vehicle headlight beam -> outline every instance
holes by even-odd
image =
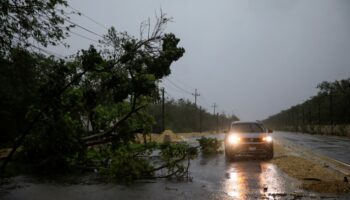
[[[228,143],[231,144],[238,144],[241,140],[241,138],[236,135],[232,134],[228,136]]]

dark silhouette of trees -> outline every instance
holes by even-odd
[[[199,108],[193,103],[188,100],[181,99],[177,100],[171,99],[165,102],[165,128],[179,133],[188,132],[199,132],[200,130],[205,131],[215,131],[217,127],[217,120],[219,120],[219,130],[228,130],[231,122],[239,119],[235,116],[228,116],[225,114],[214,115],[210,113],[205,110],[202,110],[201,119],[202,117],[201,123],[202,127],[200,127],[200,122],[199,118],[200,116],[199,112]],[[156,132],[161,132],[162,127],[161,126],[162,116],[162,112],[161,103],[155,103],[148,108],[148,112],[153,116],[155,120],[155,124],[153,126],[153,130]]]
[[[316,87],[320,90],[317,95],[300,104],[294,106],[275,115],[271,116],[263,121],[272,128],[284,130],[303,131],[314,133],[320,133],[319,128],[322,126],[329,126],[332,130],[337,124],[342,126],[350,124],[350,78],[332,82],[322,82]]]

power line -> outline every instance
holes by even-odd
[[[33,44],[29,42],[21,40],[18,36],[14,35],[13,37],[17,39],[19,43],[20,42],[25,42],[25,44],[30,46],[31,47],[36,49],[39,50],[39,53],[44,52],[46,54],[50,56],[55,56],[62,59],[65,59],[65,56],[62,55],[51,51],[46,49],[44,49]]]
[[[174,84],[179,87],[176,88],[179,88],[180,87],[182,91],[187,92],[185,93],[190,93],[190,92],[184,89],[176,84],[173,82],[175,81],[171,81],[170,77],[167,77],[167,79],[170,83],[174,83]],[[203,94],[200,95],[198,94],[199,97],[202,97],[205,102],[206,105],[210,107],[210,104],[208,100],[207,102],[207,100],[203,95]],[[177,80],[177,82],[183,84],[181,85],[186,85],[187,87],[194,88],[192,87],[187,84],[186,84],[178,79],[175,78],[175,77],[171,77]],[[192,92],[191,95],[194,95]],[[197,90],[196,88],[195,90]],[[196,103],[196,100],[195,101]]]
[[[29,44],[30,46],[34,48],[39,50],[39,52],[43,52],[48,55],[50,56],[54,56],[62,59],[66,59],[65,56],[62,55],[48,50],[46,49],[41,48],[32,44]]]
[[[88,40],[99,44],[99,41],[93,39],[78,33],[74,32],[70,30],[69,31],[69,32],[75,35]]]
[[[108,30],[108,28],[106,26],[90,17],[87,15],[83,13],[77,9],[69,5],[68,6],[79,14],[83,16],[96,24],[105,29]]]
[[[161,83],[169,89],[171,89],[176,92],[179,93],[187,95],[193,95],[188,93],[187,93],[172,85],[169,85],[165,82],[163,82]]]
[[[166,91],[165,92],[170,98],[175,100],[175,99],[171,94]]]
[[[185,89],[181,87],[177,84],[170,80],[168,76],[167,79],[164,80],[167,80],[169,84],[171,84],[172,87],[178,91],[182,92],[180,93],[185,93],[185,94],[194,96],[194,94]],[[197,92],[197,97],[202,97],[202,99],[206,102],[204,103],[207,107],[211,107],[211,105],[210,104],[202,94],[200,96]],[[166,82],[163,82],[164,85],[168,87],[171,86],[169,85],[167,85]],[[199,102],[199,99],[196,99],[196,96],[195,98],[195,105],[198,100]]]
[[[74,25],[92,34],[100,37],[103,39],[103,36],[89,29],[77,24],[69,19],[68,18],[66,15],[65,21],[66,21],[72,24],[73,25]]]
[[[164,79],[170,82],[168,83],[170,83],[177,88],[182,91],[188,94],[192,95],[192,92],[190,92],[185,89],[184,89],[173,82],[169,79]]]
[[[167,77],[168,79],[172,79],[172,78],[176,80],[177,82],[186,87],[188,87],[192,89],[196,89],[194,88],[188,84],[184,83],[186,82],[181,81],[174,76],[171,77],[173,78]]]

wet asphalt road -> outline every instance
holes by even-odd
[[[345,163],[350,164],[350,138],[346,138],[342,137],[332,136],[314,135],[298,133],[276,131],[273,133],[274,137],[278,140],[287,140],[292,142],[298,145],[300,145],[318,154],[326,156],[341,161]]]
[[[44,200],[48,199],[57,200],[65,200],[82,199],[91,200],[100,199],[104,200],[127,199],[192,199],[196,200],[209,199],[308,199],[320,199],[322,196],[305,191],[299,189],[299,182],[283,173],[274,165],[267,160],[260,158],[243,158],[233,162],[226,161],[224,154],[210,156],[200,156],[191,162],[190,173],[192,181],[159,180],[152,182],[138,182],[128,186],[122,185],[97,183],[93,178],[85,177],[77,178],[76,183],[70,184],[64,183],[57,181],[45,181],[27,177],[16,177],[6,181],[0,185],[0,199],[9,200],[27,199],[30,200]],[[289,134],[280,134],[275,137],[287,137]],[[195,144],[195,140],[193,139],[188,142]],[[349,195],[341,197],[346,200]],[[219,138],[224,137],[221,134]]]
[[[62,184],[51,182],[36,181],[32,179],[19,176],[3,187],[13,188],[0,192],[0,199],[9,200],[21,199],[34,200],[43,200],[50,199],[54,200],[93,199],[103,199],[107,200],[124,199],[222,199],[265,199],[277,194],[282,196],[286,193],[301,192],[297,187],[297,181],[286,176],[273,165],[266,161],[245,159],[232,163],[226,162],[223,154],[218,156],[204,157],[200,157],[191,163],[191,170],[192,181],[175,181],[161,180],[151,183],[143,183],[141,182],[128,186],[109,184],[100,184],[88,181],[83,184]]]

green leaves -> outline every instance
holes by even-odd
[[[55,45],[61,40],[64,39],[67,32],[64,32],[61,27],[64,25],[64,20],[65,16],[63,14],[59,14],[55,7],[62,6],[67,6],[66,0],[57,0],[43,1],[33,0],[29,1],[21,0],[2,0],[0,3],[0,12],[1,16],[0,21],[0,53],[8,54],[14,46],[24,47],[28,47],[30,44],[29,38],[33,39],[43,46],[47,46],[48,44]],[[66,26],[67,30],[69,30],[70,26]]]
[[[100,167],[101,175],[109,179],[109,180],[129,183],[137,179],[145,178],[149,178],[153,176],[153,172],[152,171],[153,167],[147,159],[140,157],[135,156],[135,151],[131,150],[126,147],[121,147],[114,150],[111,156],[111,165],[107,167]]]
[[[14,41],[21,46],[29,47],[28,38],[32,38],[44,46],[51,44],[55,45],[63,38],[71,26],[62,27],[65,17],[57,13],[55,7],[59,5],[66,5],[65,0],[35,1],[22,1],[8,0],[1,2],[1,11],[6,14],[0,21],[0,42],[1,46],[0,53],[2,61],[0,70],[6,72],[0,75],[0,91],[4,94],[2,99],[1,110],[7,112],[0,117],[4,119],[11,115],[11,110],[20,107],[15,114],[7,122],[11,125],[5,130],[10,131],[13,127],[24,127],[28,124],[35,124],[22,134],[23,138],[28,135],[23,145],[26,161],[48,169],[57,169],[61,166],[69,166],[76,157],[83,160],[86,145],[112,143],[111,148],[116,150],[113,155],[118,161],[114,162],[114,168],[118,169],[115,175],[125,174],[129,169],[136,171],[125,179],[137,178],[145,174],[139,174],[139,169],[147,169],[152,168],[146,160],[134,157],[123,145],[128,144],[134,140],[136,133],[149,133],[154,122],[153,118],[147,113],[141,110],[147,104],[154,101],[158,95],[157,85],[161,78],[170,74],[170,65],[184,54],[184,49],[177,46],[180,40],[172,34],[166,35],[162,33],[162,26],[168,19],[161,19],[155,28],[152,36],[146,39],[136,39],[125,33],[118,33],[112,27],[101,43],[112,46],[112,54],[107,47],[103,54],[92,45],[86,50],[81,50],[72,61],[56,60],[52,57],[46,57],[20,50],[16,52],[13,48]],[[22,131],[11,131],[9,138],[5,137],[7,141],[16,138]],[[179,155],[186,153],[177,147],[173,152]],[[171,161],[171,157],[165,157],[171,152],[164,150],[165,161]],[[20,37],[20,42],[13,38],[14,33]],[[22,123],[16,124],[17,117],[21,119]],[[89,139],[83,141],[83,137]],[[12,100],[17,103],[10,103]],[[10,80],[11,84],[6,83]]]
[[[80,57],[82,64],[82,69],[85,71],[99,71],[103,69],[101,66],[101,65],[103,62],[103,60],[101,56],[94,47],[94,46],[91,45],[88,50],[84,50],[80,51],[82,52],[81,59]]]
[[[221,153],[220,148],[222,146],[222,142],[216,139],[217,138],[212,138],[200,137],[202,138],[196,140],[199,142],[199,143],[201,151],[204,155],[210,154]]]

